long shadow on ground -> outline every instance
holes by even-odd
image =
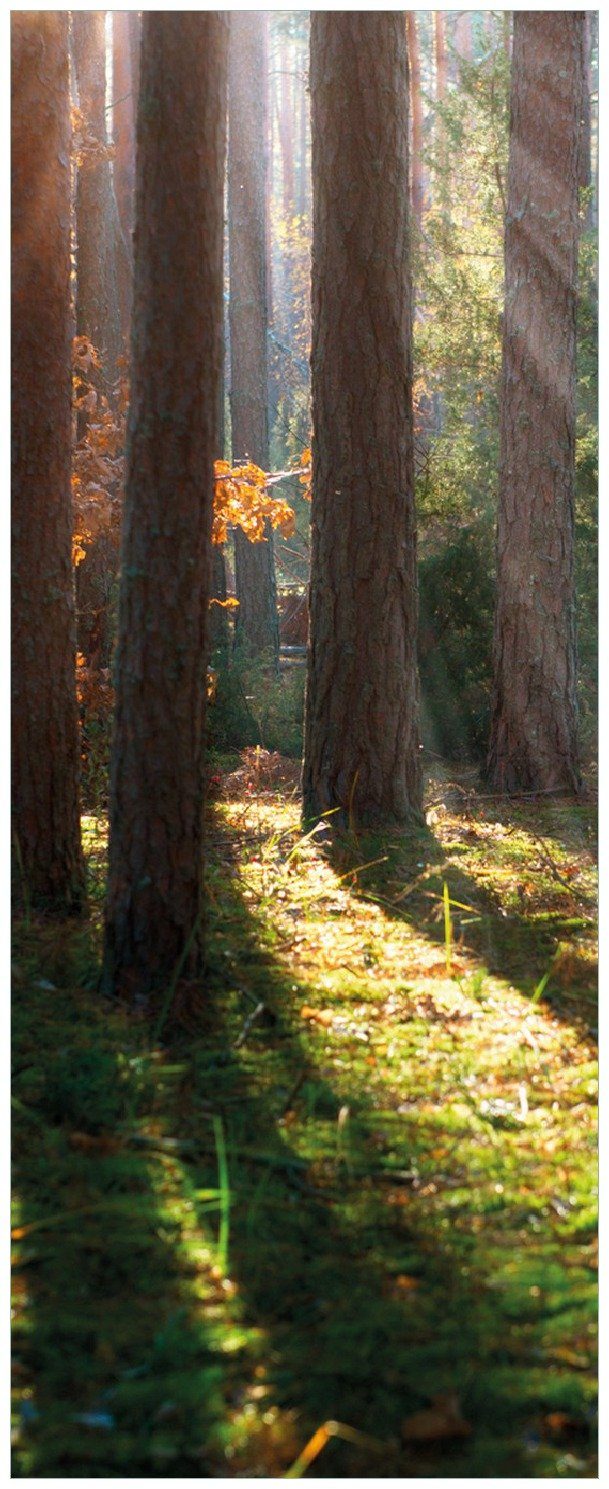
[[[330,1042],[318,1056],[314,1037],[304,1034],[299,1005],[310,988],[298,988],[275,954],[263,923],[247,906],[226,861],[212,883],[214,910],[209,939],[210,999],[222,1022],[212,1019],[204,1044],[190,1048],[197,1072],[192,1091],[206,1089],[222,1111],[228,1139],[232,1198],[230,1269],[248,1320],[262,1328],[267,1339],[264,1383],[271,1401],[294,1413],[302,1443],[328,1417],[359,1428],[382,1444],[379,1452],[334,1441],[309,1473],[417,1476],[527,1476],[548,1470],[543,1444],[531,1447],[531,1422],[538,1412],[579,1400],[580,1380],[539,1368],[539,1337],[562,1308],[579,1311],[583,1296],[565,1300],[565,1286],[555,1264],[559,1245],[529,1255],[527,1277],[554,1266],[556,1286],[540,1305],[537,1285],[494,1287],[497,1259],[485,1255],[484,1234],[460,1225],[457,1211],[440,1214],[419,1205],[414,1223],[408,1197],[439,1164],[429,1153],[429,1132],[405,1113],[387,1139],[367,1089],[365,1066],[355,1075]],[[470,1434],[414,1447],[399,1440],[408,1415],[456,1392]],[[445,1134],[455,1155],[448,1183],[468,1184],[459,1158],[459,1135],[451,1128]],[[264,1013],[250,1025],[245,1022],[254,999],[264,1003]],[[348,1106],[348,1142],[340,1121]],[[435,1143],[442,1141],[441,1118],[435,1127]],[[198,1123],[194,1097],[190,1123]]]

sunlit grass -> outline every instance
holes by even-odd
[[[96,912],[88,928],[16,927],[16,1457],[18,1473],[273,1476],[378,1474],[379,1466],[397,1477],[593,1475],[597,1068],[589,1032],[594,990],[594,870],[584,822],[562,807],[555,829],[519,809],[439,810],[428,835],[332,843],[329,834],[302,831],[297,800],[267,786],[255,797],[239,773],[214,808],[208,831],[207,1009],[200,1028],[167,1028],[168,1048],[151,1047],[146,1027],[96,997],[101,930]],[[454,1395],[471,1432],[447,1446],[410,1443],[404,1423]],[[89,872],[102,893],[104,825],[85,822]]]

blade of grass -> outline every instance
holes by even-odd
[[[452,928],[449,891],[446,881],[444,881],[443,888],[444,920],[446,964],[447,975],[451,976],[451,956]]]

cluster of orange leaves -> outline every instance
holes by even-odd
[[[129,389],[124,358],[119,359],[119,378],[115,391],[114,407],[96,388],[93,380],[102,368],[99,354],[86,336],[76,336],[73,341],[73,405],[76,415],[85,412],[87,419],[84,435],[73,445],[72,490],[74,516],[73,561],[76,566],[84,560],[87,548],[101,532],[113,531],[118,539],[124,480],[124,460]],[[286,537],[292,536],[295,524],[294,511],[287,500],[271,496],[268,485],[297,474],[309,498],[311,451],[304,450],[299,467],[270,476],[250,460],[231,466],[228,461],[218,460],[214,464],[213,543],[225,543],[231,527],[240,526],[251,542],[263,541],[266,521]]]
[[[266,521],[275,529],[279,529],[284,537],[291,537],[295,528],[295,517],[292,507],[285,499],[272,497],[269,492],[269,484],[292,475],[298,475],[308,494],[311,452],[305,449],[299,467],[273,477],[249,460],[232,467],[228,461],[216,460],[214,468],[213,542],[220,545],[226,541],[230,527],[239,526],[251,542],[263,541]]]

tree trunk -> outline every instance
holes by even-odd
[[[116,711],[111,778],[110,851],[103,982],[107,990],[145,1003],[199,972],[201,940],[203,741],[206,654],[211,563],[212,488],[221,361],[223,184],[224,171],[227,26],[219,12],[151,12],[143,15],[137,138],[135,260],[132,367],[116,674]]]
[[[410,84],[410,94],[412,126],[411,195],[412,211],[417,223],[420,223],[423,209],[422,148],[422,108],[420,55],[415,12],[409,11],[406,14]]]
[[[514,16],[507,216],[505,238],[505,293],[493,709],[488,770],[492,784],[501,790],[578,789],[580,781],[576,737],[576,657],[574,628],[573,533],[575,427],[575,356],[578,178],[583,82],[583,13],[565,12],[516,12]]]
[[[76,223],[76,333],[87,336],[103,357],[103,375],[98,381],[99,390],[107,394],[114,385],[117,373],[116,362],[121,350],[121,325],[116,260],[116,210],[107,149],[106,114],[106,44],[104,11],[73,11],[72,16],[72,41],[79,107],[84,116],[87,130],[94,144],[86,146],[84,158],[77,171],[75,211]]]
[[[473,57],[472,14],[468,11],[458,13],[455,18],[454,45],[459,57],[468,63],[472,63]]]
[[[434,12],[434,19],[435,78],[435,99],[440,102],[444,99],[446,93],[447,77],[447,61],[445,31],[445,17],[443,12]]]
[[[231,369],[230,397],[233,460],[249,458],[265,470],[269,466],[266,238],[267,105],[266,101],[267,51],[266,18],[262,12],[232,12],[230,24],[229,88],[228,203],[230,278],[230,347]],[[278,667],[279,643],[272,529],[267,522],[265,540],[254,545],[238,528],[235,532],[235,581],[239,607],[236,614],[236,641],[252,656],[266,655]],[[252,77],[258,81],[252,90]]]
[[[129,13],[116,11],[112,15],[113,40],[112,135],[115,151],[113,163],[113,181],[118,221],[117,266],[122,338],[124,347],[128,349],[132,303],[133,234],[135,177],[135,110],[131,56]]]
[[[79,748],[76,707],[71,484],[70,128],[67,12],[15,12],[12,17],[12,563],[12,796],[16,862],[23,900],[65,910],[78,907],[84,894],[78,795]]]
[[[312,341],[313,473],[310,620],[303,784],[305,815],[312,817],[338,809],[339,821],[365,825],[406,821],[420,812],[416,653],[417,610],[412,411],[411,310],[408,189],[408,66],[406,32],[401,12],[315,12],[311,14],[312,167],[313,173]]]

